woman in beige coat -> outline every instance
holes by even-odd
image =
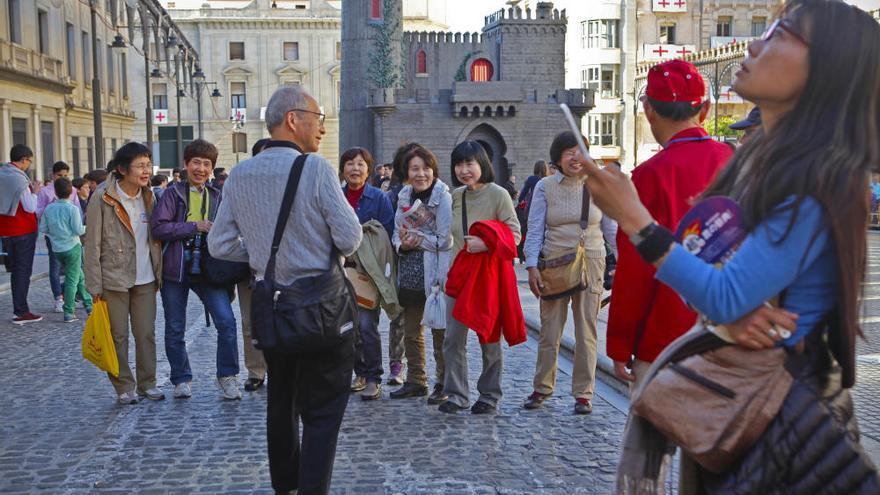
[[[164,395],[156,386],[156,352],[155,335],[156,295],[161,279],[161,244],[151,238],[148,220],[155,203],[149,184],[152,167],[150,151],[143,145],[133,142],[120,147],[109,166],[114,170],[113,177],[94,193],[87,210],[88,226],[86,235],[85,258],[86,288],[95,300],[104,300],[107,304],[112,335],[119,364],[119,377],[108,376],[118,396],[119,404],[136,404],[141,396],[155,401],[164,399]],[[136,380],[132,375],[127,358],[128,352],[129,320],[134,335],[136,350]]]

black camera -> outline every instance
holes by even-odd
[[[187,269],[187,274],[194,276],[198,276],[201,275],[201,265],[202,247],[204,242],[202,233],[196,235],[191,239],[187,240],[184,244],[184,259]]]

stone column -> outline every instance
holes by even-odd
[[[0,101],[0,161],[6,162],[10,158],[8,154],[13,144],[12,141],[11,122],[10,109],[10,104],[9,100],[4,99]]]
[[[41,112],[41,105],[35,104],[32,106],[33,136],[34,134],[32,151],[34,152],[34,158],[32,166],[34,169],[34,177],[39,181],[44,180],[44,175],[42,159],[42,147],[41,124],[40,114]]]
[[[57,119],[58,153],[62,160],[67,161],[72,165],[72,156],[68,156],[67,142],[66,139],[67,135],[66,126],[66,108],[56,109]]]

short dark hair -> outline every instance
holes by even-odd
[[[76,178],[71,181],[74,188],[78,189],[84,186],[86,182],[86,179],[82,178]]]
[[[166,175],[162,174],[158,174],[151,177],[151,186],[153,187],[157,187],[161,185],[163,183],[168,181],[168,177]]]
[[[455,167],[459,164],[473,160],[479,164],[481,169],[481,175],[478,182],[485,184],[494,182],[495,178],[494,170],[485,149],[480,143],[470,140],[466,140],[456,146],[451,153],[452,179],[452,184],[457,187],[464,185],[459,181],[455,172]]]
[[[252,147],[252,156],[258,155],[265,147],[271,140],[268,138],[261,138],[254,143]]]
[[[403,169],[403,160],[405,155],[420,144],[413,142],[409,142],[398,147],[392,160],[392,177],[399,182],[404,182],[406,179],[406,173]]]
[[[172,171],[172,177],[173,175],[174,174],[179,174],[184,170],[180,168],[173,168]]]
[[[695,107],[687,102],[665,102],[646,97],[648,103],[660,116],[675,121],[685,121],[699,114],[707,103],[706,101]]]
[[[184,163],[187,163],[194,158],[204,158],[210,160],[212,169],[213,169],[216,164],[219,152],[214,144],[202,139],[196,139],[186,146],[184,153]]]
[[[346,162],[353,160],[360,155],[363,158],[367,165],[367,176],[372,175],[373,165],[373,156],[367,149],[359,147],[354,147],[347,150],[340,156],[338,172],[340,180],[344,180],[343,177],[344,166]]]
[[[95,182],[99,184],[103,183],[108,177],[108,171],[101,169],[96,169],[89,172],[84,176],[86,180]]]
[[[34,155],[33,151],[27,146],[22,144],[16,144],[11,147],[10,153],[10,162],[19,162],[26,158],[32,158]]]
[[[551,144],[550,151],[550,156],[553,163],[559,165],[563,151],[571,148],[578,147],[578,140],[576,135],[571,131],[564,131],[564,132],[557,134]],[[589,150],[589,142],[583,135],[581,138]]]
[[[70,171],[70,167],[63,161],[58,161],[53,164],[52,171],[52,173],[55,174],[61,171]]]
[[[410,161],[417,156],[422,159],[428,167],[432,170],[434,178],[439,178],[439,173],[438,160],[432,152],[423,146],[416,144],[406,153],[402,159],[402,166],[405,176],[405,180],[408,180],[408,169]]]
[[[543,160],[537,160],[534,165],[533,172],[534,176],[542,177],[546,175],[547,167],[547,163]]]
[[[152,153],[146,146],[140,143],[133,141],[125,144],[116,151],[113,158],[109,163],[108,168],[112,169],[114,176],[118,179],[122,178],[121,170],[128,171],[133,161],[138,158],[145,157],[152,159]]]
[[[55,193],[57,198],[64,199],[69,198],[71,194],[72,190],[72,184],[68,179],[64,178],[60,178],[55,180],[53,184]]]

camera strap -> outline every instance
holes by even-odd
[[[202,192],[201,217],[202,221],[208,219],[206,218],[207,204],[207,185],[204,185]],[[192,186],[187,185],[187,193],[185,196],[185,202],[186,206],[187,214],[189,213],[190,205],[190,189]]]

